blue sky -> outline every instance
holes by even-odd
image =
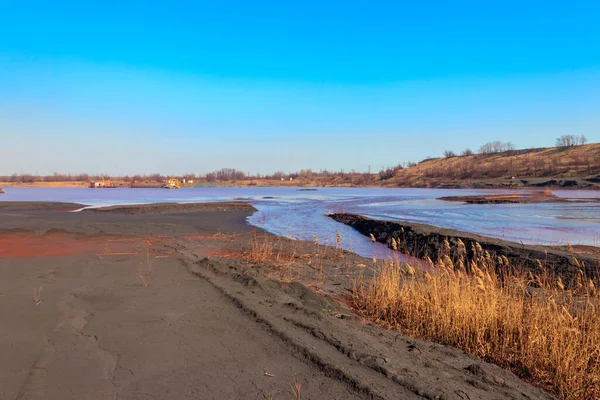
[[[600,6],[597,2],[507,1],[405,2],[229,2],[88,2],[2,1],[0,11],[0,174],[71,172],[119,174],[205,172],[228,166],[250,172],[292,171],[302,168],[367,171],[440,154],[446,149],[457,151],[493,140],[511,141],[519,147],[549,146],[562,134],[586,135],[591,142],[600,142]]]

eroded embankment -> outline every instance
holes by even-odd
[[[421,224],[405,222],[396,222],[375,220],[355,214],[338,213],[329,215],[332,219],[350,226],[366,236],[373,235],[377,241],[383,243],[392,249],[392,237],[395,241],[398,251],[423,259],[428,257],[435,262],[446,254],[452,259],[459,259],[462,252],[466,252],[467,261],[473,259],[477,244],[485,251],[489,252],[492,257],[504,256],[510,261],[511,265],[528,270],[540,272],[540,266],[569,280],[582,269],[588,276],[597,276],[599,271],[598,255],[588,254],[576,254],[572,252],[551,247],[520,244],[458,231]],[[459,242],[464,244],[463,250]]]

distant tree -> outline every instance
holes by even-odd
[[[556,146],[559,147],[571,147],[575,146],[580,142],[580,138],[574,135],[564,135],[556,139]]]
[[[450,150],[446,150],[445,152],[444,150],[444,157],[449,158],[457,157],[456,156],[456,152],[455,154],[454,152]]]
[[[31,183],[35,182],[40,181],[40,177],[29,174],[22,174],[21,177],[21,182],[26,183]]]
[[[385,180],[393,178],[396,172],[402,169],[403,169],[402,165],[395,165],[397,166],[385,168],[379,171],[379,176],[380,180]]]
[[[410,162],[407,162],[406,166],[408,167],[406,168],[411,168],[416,166],[417,164],[417,163],[413,161],[408,161]]]
[[[463,150],[461,154],[463,156],[470,156],[474,154],[474,153],[470,148],[466,148],[468,149]]]
[[[272,179],[280,180],[284,178],[285,178],[285,173],[281,171],[274,172],[271,176]]]
[[[182,177],[187,181],[192,181],[196,179],[196,175],[193,173],[187,173]]]
[[[162,175],[158,173],[153,173],[155,174],[151,174],[148,178],[150,181],[157,182],[162,182],[166,180],[166,178],[162,176]]]
[[[215,171],[216,180],[223,181],[238,180],[242,180],[245,178],[245,174],[241,171],[239,171],[233,168],[222,168],[221,170]]]
[[[587,144],[588,141],[585,135],[581,135],[579,139],[579,143],[580,145],[584,145]]]
[[[494,142],[489,142],[485,144],[480,147],[479,152],[482,154],[487,154],[498,153],[502,151],[503,150],[503,146],[502,142],[498,141],[492,141]]]
[[[515,150],[515,145],[509,142],[505,143],[498,141],[492,141],[494,142],[489,142],[481,146],[479,150],[479,154],[487,154],[498,153]]]
[[[493,152],[492,142],[488,142],[480,147],[478,152],[481,154],[489,154]]]

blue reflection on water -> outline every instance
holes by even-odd
[[[513,191],[355,188],[320,188],[316,191],[301,191],[296,188],[199,188],[175,190],[155,189],[19,188],[5,188],[6,194],[0,196],[0,201],[54,201],[75,202],[93,206],[163,202],[246,201],[254,205],[259,211],[249,218],[249,223],[275,234],[311,241],[314,233],[322,243],[334,244],[336,230],[341,233],[343,247],[366,256],[385,256],[388,252],[383,245],[373,245],[369,239],[357,233],[352,229],[327,218],[326,214],[337,212],[355,213],[378,219],[418,222],[475,233],[517,242],[554,245],[570,243],[575,244],[600,245],[600,203],[568,203],[477,205],[441,201],[436,199],[444,196],[513,193]],[[554,194],[564,198],[600,198],[600,192],[582,191],[555,191]]]

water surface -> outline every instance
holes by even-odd
[[[295,188],[199,188],[175,190],[157,189],[21,188],[5,188],[6,193],[0,196],[0,201],[54,201],[73,202],[96,206],[166,202],[193,202],[242,200],[253,204],[259,211],[249,218],[249,223],[275,234],[311,241],[314,233],[322,243],[335,243],[336,230],[341,233],[343,246],[366,256],[380,255],[385,251],[383,246],[374,246],[369,240],[352,229],[324,216],[329,213],[338,212],[355,213],[378,219],[418,222],[480,234],[486,236],[530,244],[556,245],[569,243],[600,246],[600,203],[506,204],[473,205],[436,200],[444,196],[514,193],[516,191],[488,190],[400,189],[363,188],[320,188],[315,191],[306,191]],[[553,191],[559,197],[575,199],[590,198],[600,198],[600,192],[586,191]],[[531,192],[524,190],[517,193]]]

